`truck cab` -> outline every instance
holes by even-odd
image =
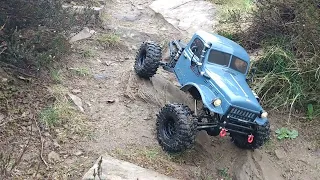
[[[185,47],[174,68],[175,74],[184,91],[188,91],[195,97],[202,101],[205,107],[211,111],[220,115],[246,122],[253,122],[262,125],[266,123],[267,119],[267,114],[260,105],[255,94],[250,88],[246,80],[250,65],[250,59],[248,53],[239,45],[231,40],[219,35],[206,32],[200,30],[195,33],[189,43]]]

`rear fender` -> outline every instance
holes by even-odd
[[[215,113],[222,114],[224,114],[223,110],[221,106],[217,107],[215,107],[212,103],[213,100],[217,98],[218,98],[209,88],[203,85],[196,84],[192,83],[187,83],[180,89],[185,92],[189,90],[190,88],[195,87],[198,91],[201,96],[202,101],[205,107],[209,109],[211,111]]]

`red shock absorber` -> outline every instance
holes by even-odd
[[[254,137],[251,133],[251,135],[248,135],[248,143],[252,144],[251,143],[253,142],[254,138]]]
[[[222,128],[220,132],[220,137],[222,137],[226,136],[226,134],[227,130],[224,128]]]

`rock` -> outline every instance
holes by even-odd
[[[90,38],[95,32],[94,30],[90,30],[88,27],[84,27],[82,31],[79,32],[79,33],[72,37],[71,38],[69,41],[70,43],[85,39]]]
[[[4,120],[5,116],[4,115],[0,113],[0,122]]]
[[[70,93],[68,93],[68,95],[72,100],[77,107],[78,107],[81,112],[84,112],[84,110],[82,106],[82,100],[78,97],[77,96]]]
[[[145,8],[141,6],[137,6],[138,11],[139,10],[143,10]]]
[[[112,63],[112,61],[105,61],[103,64],[107,66],[110,66]]]
[[[215,20],[216,15],[215,14],[216,9],[214,5],[210,2],[203,0],[174,0],[176,1],[168,0],[157,0],[152,3],[149,7],[157,13],[161,14],[167,22],[173,25],[176,29],[186,31],[190,36],[196,31],[200,29],[211,32],[215,24],[217,24],[217,20]]]
[[[133,45],[131,47],[132,50],[137,50],[138,49],[137,46]]]
[[[60,148],[61,147],[57,141],[58,140],[53,140],[53,144],[55,148]]]
[[[79,156],[83,155],[83,152],[80,150],[76,152],[75,151],[74,155]]]
[[[116,101],[114,100],[107,100],[107,103],[114,103]]]
[[[8,81],[8,79],[6,78],[2,78],[1,81],[2,82],[4,83]]]
[[[168,30],[164,27],[163,27],[159,30],[164,31]]]
[[[282,149],[276,149],[275,152],[276,157],[280,160],[285,158],[286,156],[286,152]]]
[[[60,161],[60,155],[57,153],[53,151],[51,151],[48,155],[48,160],[50,163],[54,163]]]
[[[93,172],[98,172],[98,167],[101,171],[102,169],[100,176],[101,179],[110,180],[118,180],[116,179],[123,180],[151,180],[149,179],[156,180],[175,180],[175,179],[161,174],[154,171],[143,168],[138,166],[131,163],[116,159],[106,154],[98,158],[98,159],[92,168],[84,175],[82,179],[85,180],[94,179],[93,174],[95,173]],[[100,166],[98,165],[101,164]]]
[[[94,78],[98,80],[106,79],[107,77],[107,75],[103,74],[96,74],[95,73]]]
[[[81,91],[80,89],[72,89],[72,91],[70,91],[74,94],[78,94],[82,92]]]

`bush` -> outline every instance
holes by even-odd
[[[71,13],[70,9],[62,9],[62,0],[2,0],[0,4],[0,61],[16,66],[16,67],[26,69],[32,72],[36,72],[40,70],[40,68],[50,66],[50,63],[61,58],[69,49],[69,44],[66,37],[69,32],[78,30],[89,23],[92,19],[93,13],[88,11],[84,13]]]
[[[312,116],[319,115],[320,101],[320,86],[319,82],[320,72],[320,55],[319,57],[320,49],[320,9],[315,0],[259,0],[256,5],[252,10],[251,18],[245,21],[249,26],[244,29],[239,28],[231,33],[222,32],[238,42],[248,50],[254,50],[262,47],[264,53],[262,57],[255,61],[253,65],[258,67],[257,78],[255,82],[254,87],[262,98],[264,104],[269,107],[276,108],[283,107],[292,109],[296,108],[304,111],[308,107],[312,106],[315,110]]]

